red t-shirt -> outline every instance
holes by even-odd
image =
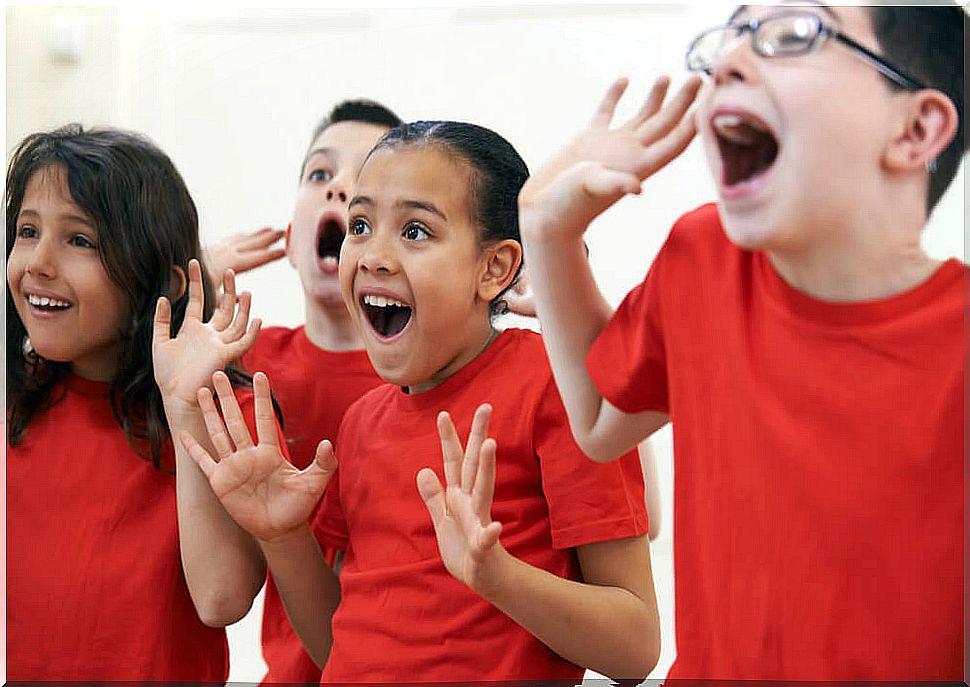
[[[419,469],[431,466],[444,482],[436,418],[441,409],[449,411],[463,440],[467,438],[475,408],[486,401],[494,407],[489,433],[498,443],[496,479],[492,517],[503,524],[501,542],[513,556],[565,578],[581,579],[574,546],[647,533],[642,474],[635,451],[608,465],[593,464],[574,443],[539,335],[515,329],[504,331],[484,353],[437,388],[410,396],[397,386],[384,385],[367,394],[347,411],[337,442],[338,471],[326,494],[315,524],[326,542],[348,548],[340,579],[342,599],[332,621],[334,643],[322,682],[356,681],[373,682],[581,678],[584,670],[558,656],[517,623],[448,574],[440,558],[431,520],[414,480]]]
[[[225,631],[203,626],[190,598],[182,570],[178,540],[175,477],[133,453],[113,414],[108,397],[109,385],[68,377],[66,395],[49,409],[33,416],[22,444],[7,448],[7,679],[13,681],[224,681],[228,676],[228,650]],[[252,414],[251,396],[242,405],[248,417]],[[165,465],[174,464],[170,445]]]
[[[946,261],[924,284],[892,298],[864,303],[825,303],[794,290],[778,276],[764,253],[741,251],[724,236],[715,205],[707,205],[680,219],[641,285],[629,294],[588,353],[587,369],[606,399],[626,412],[667,411],[673,423],[675,467],[674,537],[677,659],[668,676],[692,678],[817,680],[961,680],[963,656],[964,426],[964,293],[967,268],[957,260]]]
[[[313,461],[318,443],[324,439],[335,440],[340,423],[347,408],[367,391],[383,383],[372,367],[364,350],[333,352],[321,349],[309,341],[302,326],[296,329],[273,327],[262,330],[254,346],[243,359],[248,370],[266,372],[284,417],[284,434],[292,463],[302,469]],[[261,637],[263,654],[268,670],[263,682],[317,683],[321,672],[307,653],[289,622],[275,583],[268,574],[265,594]],[[324,553],[332,565],[335,549],[327,549]]]

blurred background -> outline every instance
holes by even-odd
[[[445,8],[323,8],[269,9],[180,5],[161,7],[6,7],[6,154],[27,134],[72,122],[123,127],[147,134],[171,156],[184,177],[199,209],[204,243],[264,226],[285,227],[290,219],[301,163],[312,129],[337,101],[354,97],[375,98],[406,119],[452,119],[470,121],[492,128],[510,140],[534,170],[587,121],[605,89],[617,75],[630,76],[631,86],[617,118],[632,116],[657,74],[671,74],[676,85],[687,76],[681,63],[687,43],[703,28],[726,20],[731,4],[687,4],[494,6]],[[606,297],[615,305],[642,277],[678,215],[716,197],[698,142],[688,152],[646,183],[642,196],[623,200],[595,223],[588,235],[591,263]],[[663,653],[652,678],[664,677],[674,657],[673,610],[671,436],[669,426],[654,437],[663,512],[661,534],[653,544],[654,572],[663,625]],[[294,326],[303,320],[302,294],[294,271],[283,261],[239,277],[239,285],[254,292],[253,312],[267,323]],[[937,257],[964,256],[964,177],[962,169],[924,234],[928,251]],[[257,648],[261,598],[248,617],[230,629],[232,681],[259,681],[265,668]]]

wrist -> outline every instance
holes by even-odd
[[[515,585],[510,584],[514,574],[516,560],[500,543],[496,543],[479,565],[473,579],[469,581],[468,586],[483,598],[491,603],[496,604],[501,598],[504,592]]]
[[[267,558],[287,552],[298,546],[302,546],[308,539],[315,539],[307,523],[303,523],[292,529],[279,532],[268,537],[257,537],[257,541]]]

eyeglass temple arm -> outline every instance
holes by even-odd
[[[924,84],[908,76],[888,63],[882,58],[852,39],[839,32],[828,28],[829,35],[855,50],[860,56],[867,61],[885,76],[897,84],[907,89],[914,90],[920,90],[926,88]]]

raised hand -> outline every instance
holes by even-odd
[[[503,550],[498,542],[502,524],[491,520],[490,512],[494,490],[496,442],[487,436],[491,407],[486,404],[479,407],[475,413],[466,448],[463,453],[460,440],[448,412],[439,413],[437,426],[441,444],[446,487],[443,488],[436,474],[429,468],[422,469],[417,475],[418,490],[431,516],[441,557],[447,570],[456,578],[478,592],[494,581],[497,557]]]
[[[209,322],[203,324],[204,298],[201,269],[198,261],[193,259],[188,264],[188,288],[189,298],[183,322],[176,337],[171,339],[171,305],[166,297],[159,298],[155,311],[152,350],[155,379],[169,411],[195,408],[197,391],[201,387],[209,386],[214,372],[222,370],[232,361],[242,356],[254,343],[260,327],[259,319],[248,323],[251,300],[250,292],[242,292],[237,301],[234,276],[231,270],[225,273],[223,293],[218,297],[218,305]]]
[[[519,196],[520,215],[526,232],[541,227],[547,235],[581,234],[592,220],[626,193],[638,193],[641,182],[665,166],[684,151],[696,133],[694,118],[688,111],[702,85],[699,77],[690,78],[664,107],[669,84],[668,77],[659,77],[636,115],[623,125],[610,128],[616,107],[628,85],[627,79],[619,79],[609,88],[587,128],[553,158],[528,179]]]
[[[233,519],[257,539],[270,541],[290,533],[306,524],[313,509],[319,500],[336,468],[336,462],[330,442],[325,440],[318,445],[315,460],[304,470],[299,470],[285,459],[280,448],[278,430],[273,410],[269,382],[265,374],[257,372],[253,379],[257,440],[254,444],[227,376],[219,371],[213,377],[223,417],[216,410],[211,390],[204,387],[198,390],[198,400],[215,455],[211,455],[190,433],[183,431],[178,439],[208,479],[213,492]]]
[[[215,278],[229,270],[233,270],[238,275],[286,256],[285,247],[274,246],[285,234],[285,230],[264,227],[256,231],[236,233],[206,247],[204,253],[205,261],[211,275]]]

